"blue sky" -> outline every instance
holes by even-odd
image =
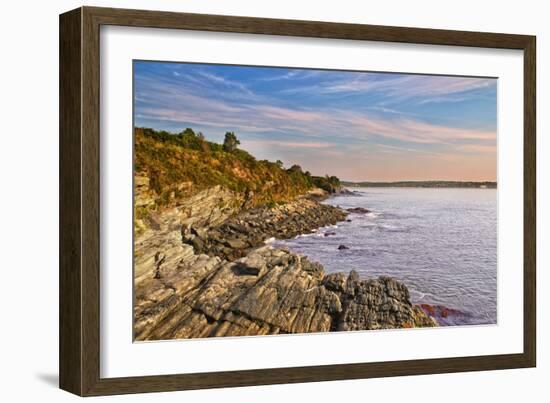
[[[201,132],[211,141],[222,142],[225,131],[234,131],[241,141],[241,146],[259,159],[282,160],[287,167],[296,163],[316,175],[331,174],[347,180],[496,180],[496,79],[443,76],[236,66],[136,61],[134,65],[135,126],[178,132],[188,127]]]

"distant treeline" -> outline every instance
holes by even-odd
[[[485,181],[480,182],[470,181],[407,181],[385,182],[356,182],[342,181],[342,186],[353,187],[398,187],[443,188],[497,188],[497,182]]]

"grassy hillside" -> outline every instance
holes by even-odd
[[[329,191],[336,189],[339,185],[338,177],[314,177],[295,165],[288,169],[282,168],[282,163],[256,159],[246,151],[236,148],[238,141],[234,135],[234,143],[231,147],[207,141],[201,134],[187,128],[183,133],[175,134],[144,128],[135,128],[135,175],[149,177],[149,188],[154,191],[155,204],[160,207],[168,206],[175,201],[216,185],[221,185],[235,192],[245,195],[250,206],[271,205],[288,201],[316,186],[321,187]]]

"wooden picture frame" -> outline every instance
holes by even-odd
[[[240,17],[86,7],[82,7],[60,15],[60,306],[60,388],[78,395],[85,396],[289,383],[380,377],[533,367],[536,363],[536,295],[535,278],[536,256],[536,149],[535,145],[536,77],[536,47],[535,36],[366,25]],[[117,378],[100,378],[99,254],[100,240],[99,104],[100,44],[99,38],[101,25],[110,25],[309,37],[507,49],[518,49],[524,51],[524,216],[523,353],[498,355],[284,368]]]

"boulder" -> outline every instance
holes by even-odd
[[[244,249],[248,246],[246,242],[242,239],[237,238],[235,239],[230,239],[226,241],[226,245],[234,249]]]
[[[198,253],[202,253],[205,247],[205,243],[204,240],[199,237],[196,236],[192,239],[191,239],[190,243],[193,247],[197,254]]]
[[[347,208],[349,209],[345,210],[351,213],[361,214],[365,214],[371,212],[369,209],[361,207],[356,207],[352,208]]]
[[[412,305],[407,287],[402,283],[390,277],[380,277],[376,279],[361,280],[353,270],[346,283],[346,292],[341,295],[341,300],[343,309],[336,325],[337,330],[345,331],[396,328],[425,327],[437,326],[436,321],[424,313],[420,307]]]
[[[327,289],[337,293],[341,293],[345,292],[346,288],[346,277],[344,273],[340,272],[338,273],[332,273],[325,276],[322,283]]]

